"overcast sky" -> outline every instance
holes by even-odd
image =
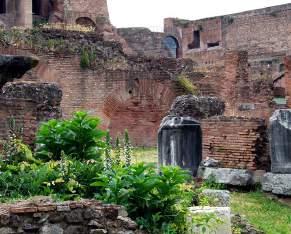
[[[218,0],[108,0],[110,16],[112,24],[117,27],[147,27],[155,31],[163,31],[163,19],[169,17],[176,17],[186,19],[198,19],[208,17],[240,12],[242,11],[260,8],[287,3],[291,2],[291,0]]]

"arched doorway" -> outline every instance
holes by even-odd
[[[76,20],[76,24],[88,27],[92,27],[95,28],[96,26],[96,25],[93,20],[87,17],[81,17]]]
[[[174,58],[178,58],[179,56],[179,48],[180,48],[178,40],[174,37],[172,36],[168,36],[164,38],[163,43],[163,48],[167,50],[168,54],[169,57]]]
[[[32,3],[32,13],[35,15],[40,15],[41,13],[41,0],[33,0]]]
[[[5,14],[6,12],[6,0],[0,0],[0,14]]]

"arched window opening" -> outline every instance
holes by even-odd
[[[93,20],[87,17],[81,17],[76,20],[76,24],[88,27],[91,27],[95,28],[96,26]]]
[[[176,58],[180,57],[179,56],[179,45],[178,41],[175,37],[171,36],[166,36],[168,37],[165,37],[163,41],[164,47],[168,52],[169,53],[169,57]]]
[[[0,0],[0,14],[5,14],[6,12],[6,0]]]
[[[41,11],[41,0],[33,0],[32,3],[32,11],[34,15],[40,15]]]

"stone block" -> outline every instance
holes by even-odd
[[[209,197],[211,205],[211,206],[222,207],[229,207],[230,205],[230,192],[227,190],[218,190],[206,189],[202,191],[202,195],[203,194],[208,197]]]
[[[231,226],[231,215],[230,208],[228,207],[193,207],[189,208],[190,212],[188,216],[188,227],[187,234],[196,234],[201,233],[208,234],[212,233],[221,234],[230,234],[232,233]],[[208,220],[209,218],[209,222],[204,223],[206,222],[203,220]],[[203,229],[205,229],[204,231],[203,233]]]
[[[64,233],[63,229],[59,226],[61,225],[52,224],[48,224],[44,226],[43,226],[40,231],[40,234],[62,234]]]
[[[264,176],[262,183],[262,187],[263,191],[270,192],[279,195],[291,196],[291,174],[282,174],[266,173]]]
[[[198,177],[205,179],[210,179],[212,176],[216,181],[217,183],[229,185],[240,186],[245,186],[252,185],[253,183],[253,174],[251,171],[247,170],[240,169],[220,168],[211,168],[205,167],[207,168],[200,167],[199,170]]]
[[[225,109],[225,105],[223,101],[218,98],[214,97],[201,97],[190,95],[184,95],[176,98],[171,107],[170,114],[172,115],[184,117],[187,116],[193,117],[192,118],[200,120],[200,119],[207,118],[213,116],[219,116],[223,114]]]

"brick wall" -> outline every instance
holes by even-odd
[[[260,119],[236,117],[226,117],[215,117],[208,119],[202,120],[203,148],[203,158],[213,158],[220,161],[222,167],[231,168],[256,170],[259,169],[263,169],[268,170],[269,168],[270,162],[268,154],[268,149],[266,129],[266,124],[264,120]]]
[[[36,104],[32,100],[28,100],[15,98],[8,98],[0,97],[0,102],[1,106],[0,111],[0,139],[6,140],[9,133],[9,122],[13,119],[18,126],[23,128],[23,138],[25,142],[30,144],[33,143],[36,129],[37,129],[37,115]]]
[[[28,144],[33,144],[36,131],[40,123],[49,119],[56,118],[60,118],[61,116],[60,104],[62,93],[60,89],[54,85],[50,84],[34,83],[20,82],[22,83],[8,83],[4,87],[0,96],[0,139],[7,139],[10,130],[9,123],[14,119],[17,126],[23,128],[23,141]]]
[[[165,47],[163,43],[163,41],[166,36],[164,33],[157,32],[153,32],[146,28],[119,28],[118,30],[117,28],[117,33],[123,38],[124,38],[127,44],[136,54],[137,55],[141,56],[156,57],[170,57],[169,53]]]
[[[38,66],[24,77],[24,80],[31,80],[39,82],[52,82],[58,84],[63,92],[63,96],[61,104],[63,116],[67,118],[71,116],[73,112],[81,109],[89,112],[90,114],[98,116],[102,119],[102,127],[111,130],[113,136],[123,133],[125,129],[128,129],[132,140],[135,145],[146,146],[156,146],[157,132],[161,121],[168,111],[173,101],[180,93],[179,88],[177,88],[175,80],[178,75],[182,73],[188,73],[192,71],[193,64],[191,60],[158,58],[149,58],[124,55],[116,43],[104,42],[99,42],[102,44],[97,47],[98,52],[103,51],[103,55],[98,56],[98,63],[94,68],[84,69],[80,68],[80,55],[70,53],[64,54],[56,52],[47,52],[30,48],[20,48],[15,50],[10,48],[1,48],[2,52],[22,54],[31,53],[35,53],[41,60]],[[79,42],[86,39],[74,38],[74,35],[65,33],[64,37],[69,38],[71,47],[80,46]],[[99,43],[98,38],[85,38],[92,43]],[[50,34],[54,37],[61,34],[60,32]],[[76,37],[80,37],[79,33],[75,33]]]
[[[114,205],[104,205],[98,201],[88,200],[84,200],[77,202],[71,202],[55,203],[44,197],[34,198],[30,201],[25,201],[12,204],[7,204],[0,206],[1,217],[0,224],[0,233],[4,234],[15,233],[55,233],[57,234],[64,233],[72,234],[85,233],[141,233],[138,232],[136,223],[126,216],[124,208]]]

